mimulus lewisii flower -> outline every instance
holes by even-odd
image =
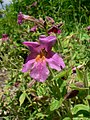
[[[2,41],[7,41],[9,39],[7,34],[2,34]]]
[[[61,31],[57,26],[53,26],[48,30],[48,34],[49,34],[53,33],[51,32],[59,34],[61,33]]]
[[[23,22],[23,20],[29,20],[34,21],[34,17],[27,15],[21,13],[23,12],[19,12],[17,20],[18,24],[22,24]]]
[[[18,17],[18,21],[17,19],[18,24],[22,24],[23,20],[26,20],[31,16],[22,14],[22,12],[19,12]]]
[[[89,27],[88,25],[87,30],[90,31],[90,26]]]
[[[22,72],[28,72],[26,71],[30,70],[30,76],[37,81],[42,82],[43,82],[47,79],[49,75],[49,71],[47,66],[47,62],[48,64],[51,68],[56,70],[59,71],[65,67],[65,65],[63,59],[56,53],[52,51],[51,52],[52,47],[55,43],[56,41],[56,37],[54,36],[50,36],[46,37],[45,35],[41,35],[39,38],[39,42],[28,42],[30,41],[23,42],[24,45],[29,47],[30,51],[30,53],[26,60],[26,61],[23,67]]]
[[[36,32],[38,27],[36,24],[35,26],[33,26],[30,30],[30,32]]]
[[[46,21],[50,22],[52,24],[56,23],[54,22],[56,21],[52,20],[54,19],[48,16],[46,16]]]
[[[73,73],[76,73],[76,69],[82,69],[84,65],[79,65],[79,66],[72,68]]]

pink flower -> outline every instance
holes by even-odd
[[[90,31],[90,26],[89,27],[88,25],[87,30]]]
[[[46,16],[46,20],[52,24],[56,23],[54,22],[56,21],[52,20],[54,19],[48,16]]]
[[[38,28],[44,28],[44,25],[45,21],[41,18],[39,19],[35,19],[34,23],[36,24],[30,29],[30,32],[36,32]]]
[[[26,71],[30,70],[30,76],[34,79],[39,82],[43,82],[47,79],[49,75],[49,71],[47,67],[47,62],[49,66],[53,69],[58,70],[56,71],[61,71],[65,66],[63,59],[56,53],[52,51],[51,52],[52,47],[55,43],[56,41],[56,37],[54,36],[50,36],[46,37],[45,35],[41,35],[39,38],[39,42],[28,42],[30,41],[23,42],[24,45],[29,47],[30,51],[30,53],[26,60],[26,61],[23,67],[22,72],[28,72]]]
[[[23,20],[27,20],[31,17],[29,15],[25,15],[21,13],[23,12],[19,12],[18,17],[18,21],[17,19],[18,24],[22,24],[23,22]]]
[[[76,73],[76,69],[83,69],[81,68],[85,65],[79,65],[79,66],[72,68],[73,73]]]
[[[9,39],[7,34],[2,34],[2,41],[7,41]]]
[[[35,26],[33,26],[30,30],[30,32],[36,32],[38,27],[36,24]]]
[[[59,34],[61,33],[61,31],[57,26],[53,26],[48,30],[48,34],[49,34],[53,33],[51,32]]]

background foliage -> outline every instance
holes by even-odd
[[[82,120],[80,119],[86,120],[90,120],[90,31],[88,31],[86,27],[90,25],[90,4],[89,0],[58,0],[57,1],[53,0],[38,0],[36,6],[31,6],[36,0],[12,0],[13,2],[3,10],[0,10],[0,14],[4,14],[4,17],[0,18],[0,39],[2,36],[2,34],[8,34],[9,40],[4,43],[0,40],[0,86],[1,84],[0,93],[0,117],[6,120],[43,120],[41,119],[50,120]],[[25,22],[21,25],[17,25],[17,14],[21,11],[25,14],[33,16],[38,19],[41,18],[45,19],[46,16],[50,16],[54,19],[56,23],[62,22],[63,24],[61,27],[62,34],[57,35],[58,42],[56,46],[53,47],[54,51],[60,53],[65,61],[66,67],[63,71],[59,72],[59,73],[55,71],[50,69],[51,73],[48,79],[44,83],[40,83],[36,82],[33,86],[30,83],[31,79],[28,73],[23,74],[21,71],[22,67],[27,55],[29,52],[27,48],[22,45],[22,41],[33,41],[37,40],[40,34],[44,34],[46,32],[40,28],[35,34],[28,31],[33,26],[33,22]],[[82,65],[81,69],[77,68],[74,74],[73,73],[72,68],[79,66]]]

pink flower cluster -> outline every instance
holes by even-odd
[[[64,62],[60,55],[57,55],[59,54],[54,52],[53,53],[52,48],[56,41],[56,36],[52,36],[51,33],[60,34],[61,32],[61,30],[59,28],[60,25],[55,25],[55,24],[54,20],[50,17],[48,17],[47,15],[46,20],[45,22],[42,18],[38,19],[33,18],[33,23],[34,21],[35,26],[33,26],[30,30],[30,32],[37,32],[35,31],[39,28],[38,27],[44,28],[47,23],[51,25],[51,29],[50,27],[47,32],[49,36],[42,35],[39,37],[39,41],[37,42],[32,42],[26,41],[22,43],[29,48],[30,52],[29,56],[28,56],[24,65],[23,66],[22,72],[25,72],[30,71],[30,77],[39,82],[43,82],[47,79],[49,75],[49,71],[48,66],[53,69],[58,70],[56,71],[61,71],[61,70],[66,67],[65,66]],[[18,24],[22,24],[23,20],[30,20],[30,16],[26,15],[25,15],[20,12],[18,15]]]
[[[61,32],[60,28],[59,30],[59,25],[55,25],[55,20],[54,22],[53,18],[47,16],[46,19],[47,22],[51,24],[51,28],[49,30],[48,28],[48,32],[47,30],[48,34],[54,33],[57,34],[55,33],[60,34]],[[42,19],[37,19],[33,18],[33,22],[35,22],[35,24],[30,30],[30,32],[36,32],[38,27],[45,27],[45,21]],[[19,12],[17,21],[20,26],[23,22],[23,20],[31,20],[32,22],[32,20],[31,16],[22,14],[22,12]]]

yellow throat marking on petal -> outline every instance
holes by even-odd
[[[45,57],[47,53],[45,50],[46,49],[42,49],[39,55],[37,55],[36,60],[37,61],[44,61],[45,59]]]
[[[40,61],[44,61],[45,60],[45,56],[37,55],[36,60],[36,62]]]

